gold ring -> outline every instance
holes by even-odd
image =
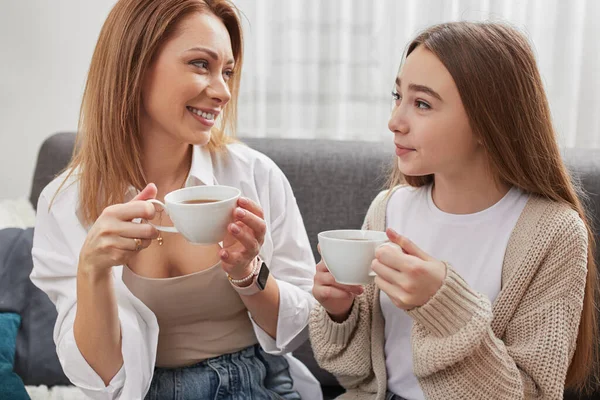
[[[138,238],[135,238],[133,239],[136,245],[135,251],[140,251],[142,248],[142,240]]]

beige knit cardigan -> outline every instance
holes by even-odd
[[[587,270],[587,230],[577,213],[568,206],[532,195],[528,201],[510,237],[503,263],[501,290],[493,305],[485,295],[475,292],[450,266],[442,287],[426,304],[407,312],[414,320],[411,340],[413,361],[414,372],[427,399],[562,399],[567,370],[574,352],[583,303]],[[384,350],[384,321],[380,307],[379,290],[374,283],[366,287],[364,293],[356,298],[348,318],[342,324],[334,322],[320,304],[312,311],[309,324],[310,338],[316,359],[320,366],[334,374],[347,391],[340,399],[385,400],[387,380]],[[362,229],[384,230],[387,201],[386,192],[381,192],[372,203]]]

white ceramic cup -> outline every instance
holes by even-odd
[[[341,284],[358,285],[366,285],[373,282],[375,274],[371,269],[371,264],[375,257],[375,251],[377,247],[389,241],[386,232],[361,230],[333,230],[319,233],[318,238],[321,254],[325,264],[337,282]]]
[[[162,207],[173,222],[173,227],[154,225],[159,231],[180,233],[190,242],[196,244],[212,244],[222,242],[227,232],[227,227],[233,220],[233,212],[237,204],[237,200],[241,194],[240,190],[234,187],[214,185],[216,186],[197,186],[184,188],[170,192],[164,197],[164,204],[158,200],[152,198],[147,201]],[[196,204],[187,204],[183,202],[191,200],[216,200],[212,202]]]

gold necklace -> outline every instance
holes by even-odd
[[[159,246],[162,246],[163,244],[163,238],[161,234],[161,232],[159,229],[158,233],[157,242]],[[159,225],[162,225],[162,214],[164,210],[161,207],[161,211],[159,213]]]

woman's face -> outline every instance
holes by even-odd
[[[227,83],[233,73],[234,61],[229,33],[221,20],[211,14],[195,13],[182,20],[175,34],[160,47],[144,78],[142,90],[142,101],[141,120],[142,134],[165,135],[174,140],[182,143],[204,145],[208,143],[211,131],[216,119],[230,99],[231,94]]]
[[[472,167],[474,162],[482,159],[483,149],[470,127],[468,118],[453,78],[440,60],[431,52],[420,45],[408,56],[397,77],[394,95],[394,105],[388,126],[394,137],[399,169],[406,176],[420,176],[432,174],[463,174],[466,168]]]

